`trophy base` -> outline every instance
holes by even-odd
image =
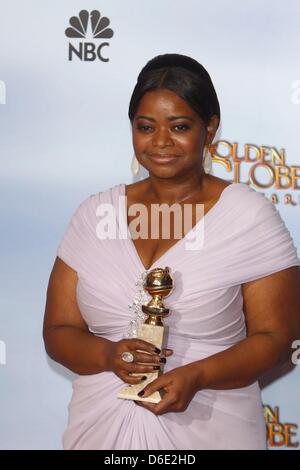
[[[150,395],[149,397],[145,398],[138,396],[138,393],[146,387],[150,383],[158,377],[158,372],[145,374],[148,378],[141,383],[134,385],[129,385],[125,387],[117,394],[117,398],[127,399],[131,400],[148,402],[149,403],[153,403],[158,404],[161,400],[161,394],[157,391]],[[132,374],[132,376],[141,376],[141,374]]]
[[[150,383],[154,381],[159,375],[159,371],[156,371],[148,373],[137,373],[131,375],[139,377],[146,375],[147,379],[138,384],[132,385],[128,385],[124,388],[117,394],[117,398],[128,399],[138,401],[142,401],[152,403],[159,403],[161,400],[161,395],[158,391],[145,398],[136,395]],[[145,323],[139,326],[137,337],[153,344],[160,349],[161,349],[163,343],[164,331],[164,327],[162,326],[145,324]]]

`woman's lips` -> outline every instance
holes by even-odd
[[[161,164],[166,164],[176,160],[178,158],[180,158],[176,155],[168,154],[160,155],[162,154],[148,154],[149,158],[154,161]]]

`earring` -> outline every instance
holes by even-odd
[[[131,162],[131,171],[133,175],[133,176],[137,176],[138,172],[139,174],[140,167],[139,163],[135,155],[134,154]]]
[[[207,174],[211,173],[212,169],[212,159],[211,154],[209,150],[208,146],[205,145],[204,149],[203,162],[203,167],[206,174]]]

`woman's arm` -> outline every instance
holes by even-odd
[[[243,285],[244,312],[247,326],[247,338],[236,345],[223,352],[214,355],[204,360],[193,363],[198,370],[199,389],[205,388],[214,389],[228,389],[244,387],[256,381],[260,375],[290,358],[292,353],[291,346],[293,341],[300,338],[300,271],[298,267],[292,267],[257,280],[252,281]]]
[[[83,375],[97,373],[108,370],[108,357],[107,352],[110,341],[97,337],[90,333],[87,326],[82,317],[78,307],[76,299],[77,273],[61,260],[57,256],[50,277],[47,292],[47,296],[44,320],[43,333],[46,351],[51,358],[76,373]]]
[[[115,342],[104,338],[98,337],[91,333],[83,319],[76,301],[77,273],[57,256],[49,281],[44,321],[43,333],[46,350],[50,357],[74,372],[83,375],[87,375],[110,371],[114,373],[125,382],[131,384],[138,384],[142,379],[143,374],[151,372],[161,365],[159,350],[152,344],[143,340],[132,338],[124,339]],[[144,364],[127,363],[122,360],[122,354],[125,350],[131,352],[135,356],[135,361]],[[163,354],[168,356],[172,354],[172,350],[163,350]],[[131,376],[132,373],[142,374],[139,376]]]

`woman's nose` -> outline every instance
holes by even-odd
[[[168,129],[157,129],[153,135],[153,144],[154,146],[163,147],[173,145],[173,141],[169,133]]]

